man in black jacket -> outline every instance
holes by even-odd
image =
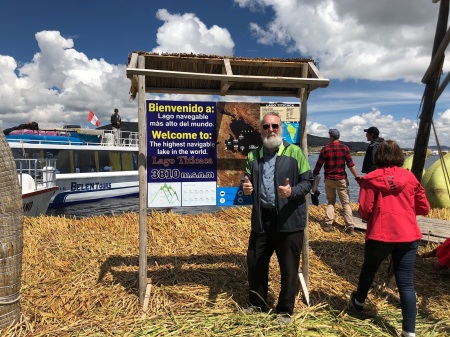
[[[307,214],[306,199],[310,192],[313,178],[307,158],[299,147],[282,140],[282,125],[280,117],[272,111],[264,116],[260,123],[263,146],[249,152],[242,187],[244,195],[253,195],[253,205],[251,219],[251,231],[247,255],[249,290],[249,300],[252,307],[256,307],[264,311],[268,310],[267,302],[269,274],[269,264],[271,256],[275,251],[279,263],[281,274],[281,288],[276,309],[281,318],[288,318],[293,314],[297,289],[299,263],[302,247]]]
[[[373,161],[375,153],[379,145],[384,139],[379,136],[379,132],[378,128],[372,126],[367,129],[365,129],[367,141],[371,141],[366,151],[361,172],[366,174],[371,172],[375,170],[376,168]]]
[[[114,128],[116,128],[120,129],[121,127],[121,116],[117,113],[120,111],[116,108],[115,107],[114,112],[111,116],[111,123]]]
[[[114,136],[114,145],[119,145],[121,142],[121,133],[120,129],[122,124],[121,117],[118,112],[120,111],[116,108],[115,107],[114,112],[111,116],[111,123]]]

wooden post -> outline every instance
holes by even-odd
[[[308,228],[309,220],[308,212],[309,206],[309,196],[306,196],[306,205],[307,209],[306,220],[306,226],[304,232],[304,237],[302,251],[302,264],[301,269],[299,272],[299,281],[302,289],[303,295],[307,305],[310,303],[309,298],[309,293],[308,289],[309,285],[309,232]],[[300,114],[301,146],[303,152],[307,159],[308,156],[307,137],[306,125],[307,117],[307,100],[309,93],[304,87],[300,91]],[[302,77],[307,77],[308,73],[308,66],[307,64],[303,66],[302,73]]]
[[[145,90],[145,75],[139,75],[138,100],[138,117],[139,139],[138,173],[139,175],[139,299],[141,304],[143,304],[145,299],[145,294],[147,286],[147,200],[146,167],[147,162],[146,157],[147,148],[146,127],[146,112],[145,99],[146,95]],[[145,60],[144,56],[138,56],[138,67],[141,69],[145,69]]]
[[[424,93],[424,99],[419,126],[414,147],[414,154],[411,171],[420,182],[421,180],[425,162],[429,139],[432,120],[434,112],[442,66],[445,58],[442,58],[434,71],[426,85]],[[432,58],[434,57],[446,34],[449,10],[449,0],[441,0],[438,19],[432,54]]]

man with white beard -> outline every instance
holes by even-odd
[[[307,159],[299,147],[282,140],[282,123],[278,114],[271,112],[264,116],[260,123],[263,146],[249,152],[242,187],[245,195],[253,195],[253,205],[251,219],[251,231],[247,255],[249,291],[249,300],[250,306],[246,311],[258,310],[265,311],[270,310],[267,302],[269,266],[270,258],[275,250],[279,264],[281,276],[281,289],[275,309],[283,323],[289,322],[294,310],[298,278],[298,270],[302,248],[307,215],[306,198],[310,192],[313,180],[312,173]]]

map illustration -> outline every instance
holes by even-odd
[[[297,122],[284,122],[283,125],[283,138],[287,141],[294,144],[298,144],[300,143],[299,138],[299,123]]]
[[[247,155],[249,151],[260,146],[262,143],[260,134],[258,130],[258,125],[260,113],[260,107],[259,103],[252,103],[218,102],[217,105],[217,156],[218,160],[217,165],[217,186],[239,186],[242,176],[244,172]]]
[[[252,149],[256,149],[262,145],[261,135],[259,129],[259,122],[263,115],[270,111],[276,111],[280,116],[283,123],[283,138],[290,143],[299,144],[299,118],[300,116],[298,104],[270,103],[221,102],[217,102],[217,141],[218,175],[217,186],[239,186],[244,172],[247,155]]]

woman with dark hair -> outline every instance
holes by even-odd
[[[402,324],[402,336],[415,336],[416,310],[416,298],[414,286],[414,267],[419,241],[422,235],[416,220],[416,215],[427,215],[430,209],[430,205],[426,198],[424,189],[414,175],[408,170],[401,168],[404,161],[404,155],[398,144],[391,139],[380,143],[374,158],[377,169],[357,180],[360,186],[359,207],[358,212],[362,219],[367,221],[367,227],[365,240],[364,259],[359,278],[357,289],[351,296],[351,302],[356,312],[361,312],[376,273],[384,259],[391,255],[397,284],[399,292],[403,319]]]

